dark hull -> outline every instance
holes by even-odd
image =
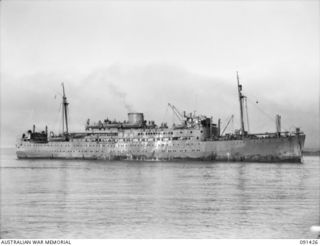
[[[266,138],[234,140],[194,141],[170,141],[162,142],[158,141],[138,143],[114,143],[110,144],[95,142],[89,144],[86,142],[53,142],[43,143],[19,142],[17,146],[17,157],[21,159],[35,159],[39,158],[46,159],[68,159],[109,160],[157,161],[184,161],[191,160],[214,161],[233,161],[256,162],[302,162],[302,151],[305,139],[305,135],[295,135],[286,137],[272,138]]]

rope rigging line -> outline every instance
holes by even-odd
[[[275,119],[274,120],[274,116],[273,118],[269,113],[267,113],[261,108],[256,104],[258,104],[257,100],[256,102],[252,102],[249,98],[248,100],[250,104],[255,106],[260,112],[261,113],[267,117],[273,124]],[[283,130],[288,131],[289,128],[282,123],[282,126]]]
[[[248,99],[249,103],[250,103],[256,107],[259,111],[273,122],[274,120],[274,118],[267,113],[258,106],[257,103],[255,103]]]
[[[245,97],[245,103],[246,113],[247,123],[248,133],[250,133],[249,118],[248,110],[247,101],[247,97]]]
[[[235,131],[234,128],[235,130],[234,125],[234,115],[232,115],[231,124],[231,128],[233,133]]]
[[[56,117],[55,124],[55,128],[59,130],[58,131],[59,133],[61,129],[60,126],[61,128],[60,122],[61,124],[61,115],[62,103],[59,103],[59,107],[57,116]]]

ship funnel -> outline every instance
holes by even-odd
[[[276,132],[279,133],[281,132],[281,116],[277,114],[276,117]]]
[[[128,113],[128,122],[129,124],[138,125],[142,125],[144,120],[144,116],[143,113]]]

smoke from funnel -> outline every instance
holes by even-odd
[[[109,82],[108,84],[109,90],[112,94],[119,98],[128,112],[133,112],[133,106],[129,103],[127,101],[127,94],[124,92],[120,91],[118,87],[116,87],[113,83]]]

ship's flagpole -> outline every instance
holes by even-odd
[[[241,130],[241,134],[243,137],[244,133],[244,128],[243,111],[243,99],[244,97],[241,92],[242,90],[242,86],[239,81],[239,77],[238,72],[237,70],[237,78],[238,92],[240,107],[240,116]]]

